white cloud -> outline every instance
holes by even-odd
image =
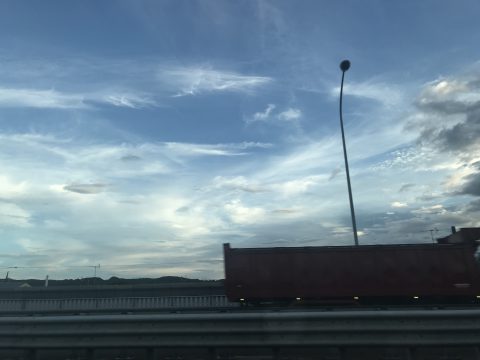
[[[268,164],[263,165],[261,171],[262,176],[266,178],[283,178],[287,173],[291,176],[307,176],[317,169],[321,169],[326,173],[337,166],[342,163],[342,154],[339,145],[339,141],[337,136],[306,141],[300,145],[290,148],[282,157],[273,157]]]
[[[185,156],[237,156],[249,154],[243,150],[251,148],[266,148],[271,147],[271,144],[263,143],[256,143],[248,142],[233,144],[194,144],[188,143],[166,142],[164,144],[166,148],[174,153]]]
[[[232,156],[245,155],[246,153],[237,149],[233,149],[227,146],[221,145],[196,144],[169,142],[170,143],[165,143],[166,148],[177,154],[187,156]]]
[[[279,120],[286,122],[291,122],[299,119],[302,115],[302,111],[299,109],[290,107],[283,111],[274,113],[276,108],[277,108],[275,104],[268,104],[265,110],[255,113],[251,116],[245,119],[245,122],[248,124],[256,122],[273,122]]]
[[[287,181],[279,184],[276,184],[272,187],[274,188],[282,193],[287,196],[291,196],[300,194],[304,193],[314,186],[319,184],[320,180],[325,179],[325,176],[311,175],[313,176],[308,176],[301,178]]]
[[[178,91],[177,96],[192,95],[198,94],[204,92],[219,92],[223,91],[242,92],[251,92],[257,88],[266,85],[272,81],[270,77],[244,75],[233,72],[216,70],[205,67],[191,66],[193,67],[178,67],[161,69],[159,73],[160,81],[166,83],[172,87],[174,91]]]
[[[0,107],[24,107],[54,109],[86,109],[94,107],[95,103],[100,103],[107,104],[119,107],[124,107],[136,109],[152,106],[157,106],[157,104],[150,96],[143,94],[137,94],[130,92],[113,92],[109,90],[94,91],[83,93],[78,93],[60,92],[56,90],[45,90],[22,88],[0,88]]]
[[[87,107],[84,101],[84,96],[77,94],[67,94],[59,92],[55,90],[20,89],[10,88],[0,88],[0,106],[7,107],[21,107],[44,108],[70,109],[83,108]]]
[[[294,108],[288,108],[288,109],[278,114],[277,116],[280,120],[291,121],[299,119],[302,115],[302,113],[300,109]]]
[[[125,107],[135,109],[143,108],[157,105],[154,100],[147,96],[141,96],[133,94],[123,93],[119,94],[111,94],[103,96],[103,100],[107,103],[119,107]]]
[[[426,206],[422,207],[418,209],[412,211],[412,213],[417,214],[438,214],[445,213],[448,211],[440,204],[436,204],[438,205]]]
[[[17,197],[23,195],[28,189],[28,185],[26,181],[16,182],[13,181],[9,178],[3,175],[0,175],[0,197],[9,199]]]
[[[30,220],[31,216],[29,212],[21,207],[13,203],[0,202],[0,224],[4,226],[23,227],[31,227]]]
[[[262,121],[268,119],[271,113],[275,108],[276,106],[273,104],[268,104],[266,109],[262,112],[258,112],[253,115],[253,117],[252,121]]]
[[[480,93],[478,92],[478,88],[469,81],[465,79],[452,77],[453,78],[440,78],[426,84],[425,85],[423,90],[419,97],[419,103],[426,103],[434,101],[453,100],[463,102],[474,102],[480,100]]]
[[[403,91],[398,88],[387,83],[377,82],[371,80],[358,83],[350,82],[344,85],[344,94],[374,100],[379,102],[386,106],[398,106],[404,99]],[[334,97],[339,97],[340,87],[336,85],[331,91],[331,95]]]
[[[178,240],[187,241],[210,234],[212,230],[220,226],[221,221],[208,213],[202,204],[195,204],[194,200],[178,195],[162,193],[156,193],[153,198],[148,200],[138,209],[140,212],[140,219],[144,218],[151,223],[164,224],[166,231],[171,234],[172,245],[178,244]]]
[[[392,208],[404,208],[408,207],[408,204],[403,202],[395,201],[396,202],[392,202],[391,205]]]
[[[234,222],[238,224],[250,224],[260,222],[262,221],[266,214],[265,208],[257,207],[248,207],[243,205],[240,200],[237,199],[225,204],[224,208],[225,210],[232,220]]]

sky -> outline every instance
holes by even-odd
[[[150,277],[173,275],[204,279],[223,278],[222,243],[237,247],[353,245],[353,239],[338,113],[341,61],[348,58],[353,65],[345,75],[344,102],[345,132],[360,245],[427,242],[450,233],[450,227],[480,226],[480,41],[479,1],[392,1],[238,0],[41,1],[5,0],[0,2],[0,270],[11,278],[78,278],[91,276]]]

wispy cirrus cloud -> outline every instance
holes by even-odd
[[[276,121],[278,123],[279,121],[286,122],[292,122],[296,121],[301,118],[302,114],[301,110],[297,108],[290,107],[282,111],[275,111],[277,107],[275,104],[268,104],[264,111],[260,111],[255,113],[251,116],[246,118],[245,121],[248,124],[259,122],[272,122]]]
[[[86,92],[85,93],[63,92],[52,89],[16,88],[6,88],[0,88],[0,107],[22,108],[23,107],[29,108],[52,109],[91,109],[100,104],[137,109],[158,105],[150,96],[143,94],[137,94],[130,92],[121,92],[106,90]]]
[[[165,68],[161,69],[158,75],[160,81],[170,86],[177,96],[194,95],[205,92],[219,92],[223,91],[251,93],[259,87],[264,86],[273,81],[271,77],[261,76],[245,75],[229,71],[216,70],[206,67],[193,66],[191,67],[181,67]]]
[[[344,85],[344,94],[373,100],[377,101],[386,106],[392,107],[401,103],[404,99],[404,92],[400,88],[387,83],[369,80],[362,82],[350,82]],[[332,88],[330,93],[332,97],[338,97],[340,90],[339,85]]]
[[[20,88],[0,88],[0,107],[20,107],[43,108],[69,109],[74,108],[86,108],[87,106],[84,101],[85,100],[84,96],[77,94],[68,94],[53,90],[44,90]]]
[[[232,144],[195,144],[189,143],[167,142],[163,144],[170,152],[180,155],[189,156],[234,156],[245,155],[247,154],[246,150],[254,148],[269,148],[273,145],[266,143],[247,142]]]
[[[131,93],[114,93],[101,96],[100,99],[106,103],[118,107],[124,107],[133,109],[137,109],[154,106],[157,106],[157,102],[147,95],[143,95],[143,96]]]

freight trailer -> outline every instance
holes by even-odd
[[[224,244],[225,290],[228,300],[253,304],[262,303],[292,303],[300,301],[304,303],[437,303],[480,303],[480,267],[475,257],[476,242],[463,243],[382,245],[302,247],[248,248],[231,248],[229,244]]]

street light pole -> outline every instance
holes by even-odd
[[[340,65],[340,69],[342,70],[342,75],[340,91],[339,111],[340,115],[340,122],[342,138],[343,148],[347,181],[350,206],[354,239],[355,245],[357,246],[359,245],[358,240],[357,230],[353,200],[351,187],[347,154],[345,139],[343,121],[342,107],[343,91],[343,86],[345,73],[350,67],[350,61],[346,60],[343,60]]]

